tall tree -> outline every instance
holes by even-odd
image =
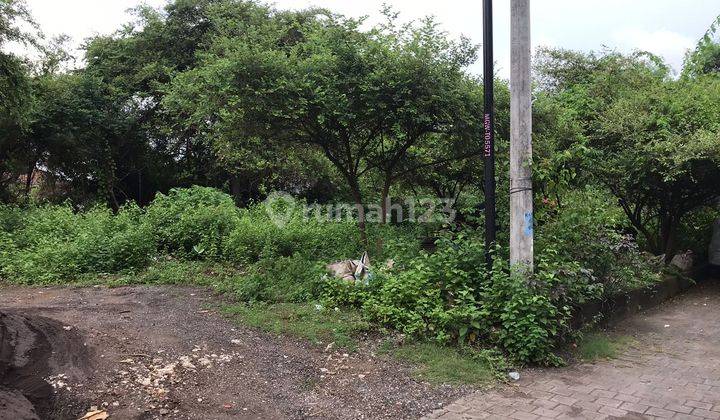
[[[377,168],[385,175],[385,188],[393,181],[400,162],[414,144],[427,135],[468,132],[470,127],[477,127],[478,101],[472,95],[472,83],[462,69],[473,60],[475,48],[466,41],[452,42],[429,20],[420,26],[393,31],[390,26],[382,26],[369,31],[359,30],[362,21],[338,17],[322,11],[314,11],[319,18],[310,18],[293,24],[299,42],[291,44],[280,42],[287,32],[286,26],[271,26],[266,30],[220,40],[206,57],[202,66],[179,77],[168,101],[184,107],[217,136],[248,138],[261,138],[266,142],[310,145],[319,149],[344,179],[352,198],[362,213],[366,201],[361,186],[361,178]],[[362,217],[359,226],[365,228]]]
[[[29,78],[29,66],[21,59],[11,54],[0,51],[0,199],[9,199],[7,188],[11,182],[15,181],[20,169],[24,154],[22,144],[20,139],[29,122],[29,115],[32,105],[32,95]],[[37,26],[32,19],[26,5],[23,0],[0,0],[0,48],[11,42],[16,42],[28,45],[37,46]],[[29,27],[30,31],[23,29]]]
[[[564,109],[564,118],[570,118],[577,122],[582,135],[576,139],[582,147],[579,156],[587,180],[595,179],[615,195],[631,223],[643,237],[649,249],[669,261],[676,251],[677,230],[682,218],[690,212],[710,203],[720,195],[720,122],[720,104],[716,99],[720,93],[720,79],[712,77],[695,80],[672,80],[667,66],[657,57],[642,52],[627,57],[611,51],[600,55],[544,50],[539,69],[547,83],[546,88],[555,93],[555,98]]]
[[[683,77],[695,77],[706,74],[720,74],[720,16],[718,16],[703,36],[698,42],[694,50],[688,52],[686,56],[682,74]]]

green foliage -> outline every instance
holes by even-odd
[[[634,341],[631,337],[611,335],[603,332],[594,332],[587,334],[583,334],[577,345],[576,353],[582,360],[591,362],[601,359],[611,359],[617,357],[619,352],[632,345]]]
[[[603,284],[606,294],[637,288],[659,280],[656,265],[649,256],[640,252],[632,236],[621,233],[628,231],[629,227],[622,210],[613,204],[613,196],[600,190],[586,189],[569,192],[564,196],[562,206],[558,207],[557,203],[541,203],[538,210],[547,212],[545,220],[541,222],[538,231],[536,248],[542,253],[553,252],[557,257],[569,263],[577,262],[579,266],[591,271],[592,275]]]
[[[329,305],[347,305],[361,308],[369,319],[416,337],[426,337],[439,342],[475,343],[486,340],[507,352],[511,359],[519,363],[559,364],[560,360],[552,353],[570,332],[569,320],[573,307],[602,294],[602,285],[597,283],[588,270],[583,269],[576,263],[563,263],[554,252],[539,258],[535,275],[529,280],[519,272],[510,273],[499,261],[490,274],[486,271],[481,242],[476,238],[462,236],[453,240],[442,239],[435,254],[422,253],[417,257],[399,263],[393,270],[377,270],[367,286],[348,284],[337,279],[329,279],[325,289],[325,298]]]
[[[290,257],[299,254],[311,259],[330,261],[334,259],[356,257],[362,253],[362,243],[357,229],[353,222],[345,221],[329,221],[316,219],[313,214],[306,215],[302,214],[301,202],[297,202],[288,207],[283,207],[282,200],[272,201],[273,208],[269,211],[265,204],[256,205],[242,211],[238,222],[230,233],[226,245],[226,254],[230,259],[244,263],[254,263],[261,260],[279,257]],[[277,220],[271,219],[271,213],[278,216]]]
[[[110,276],[108,281],[116,283],[211,283],[246,302],[306,302],[321,295],[325,265],[339,259],[358,258],[363,251],[357,227],[350,221],[321,221],[313,217],[305,218],[299,205],[288,209],[286,224],[277,224],[263,203],[243,210],[237,209],[229,196],[212,188],[173,189],[168,195],[159,195],[145,211],[136,206],[126,205],[116,214],[97,206],[85,212],[75,212],[70,206],[48,206],[22,210],[16,207],[0,206],[0,240],[3,244],[0,265],[2,276],[15,282],[36,283],[65,282],[77,280],[93,273],[123,273],[120,277]],[[219,274],[215,282],[201,271],[224,263],[242,268],[241,272]],[[371,229],[371,239],[391,236],[395,230],[390,225]],[[404,238],[398,228],[397,240]],[[207,261],[208,266],[192,261]],[[276,206],[275,211],[286,210]]]
[[[7,201],[10,197],[10,190],[9,185],[19,168],[27,157],[28,153],[21,138],[30,122],[33,100],[29,70],[26,60],[4,51],[7,42],[16,42],[22,44],[26,47],[37,46],[37,34],[29,32],[36,30],[37,26],[30,15],[26,2],[22,0],[0,0],[0,202]]]
[[[435,339],[445,342],[453,338],[464,341],[472,328],[479,329],[479,311],[475,291],[484,278],[484,254],[478,241],[464,240],[453,242],[446,240],[440,246],[438,252],[432,254],[422,253],[417,257],[405,262],[387,273],[379,272],[374,273],[375,277],[370,283],[366,299],[363,303],[363,308],[370,318],[383,324],[391,325],[405,333],[415,335],[428,335]],[[358,298],[345,298],[350,301]]]
[[[237,279],[234,291],[241,300],[252,302],[258,301],[271,302],[306,302],[319,295],[322,286],[321,279],[325,271],[323,263],[317,263],[305,256],[296,255],[289,257],[280,257],[264,259],[248,268],[248,270],[242,277]]]
[[[104,273],[144,267],[155,252],[151,231],[142,222],[142,211],[134,206],[126,206],[115,216],[108,209],[94,208],[84,213],[74,213],[69,206],[35,208],[25,211],[22,225],[4,236],[13,240],[14,248],[4,260],[2,275],[10,280],[27,283],[39,284],[71,279],[88,272]]]
[[[17,249],[12,237],[8,232],[0,230],[0,278],[2,277],[2,273],[6,272],[12,264],[13,259]]]
[[[573,306],[581,304],[588,299],[601,296],[602,287],[592,283],[592,277],[575,264],[559,264],[542,256],[537,263],[534,275],[529,279],[520,266],[511,273],[496,270],[489,285],[483,291],[483,315],[493,327],[490,337],[509,353],[512,359],[521,363],[536,363],[556,365],[563,361],[553,354],[558,345],[566,339],[570,330],[569,322]]]
[[[664,254],[668,262],[677,250],[678,229],[684,216],[693,211],[710,205],[720,194],[720,185],[716,181],[720,175],[720,151],[719,147],[720,107],[716,99],[720,93],[720,78],[709,76],[676,80],[670,78],[668,68],[659,58],[648,53],[637,53],[627,56],[614,52],[605,52],[599,55],[556,50],[545,50],[540,53],[538,72],[548,95],[562,111],[562,118],[574,122],[575,131],[570,149],[582,151],[574,155],[573,166],[584,182],[601,185],[615,196],[628,221],[643,239],[643,245],[655,254]]]
[[[21,209],[17,207],[13,206],[4,205],[0,204],[0,231],[11,233],[21,227],[23,222],[23,213]]]
[[[504,367],[504,363],[501,355],[495,354],[489,350],[479,351],[468,349],[460,350],[430,342],[419,342],[401,346],[391,352],[398,359],[409,361],[416,365],[413,372],[418,379],[435,384],[467,384],[476,386],[488,384],[498,377]]]
[[[682,75],[684,77],[699,77],[705,74],[720,74],[720,16],[718,16],[697,44],[695,49],[686,54]]]
[[[294,303],[283,303],[273,304],[257,303],[251,304],[228,305],[223,308],[226,314],[236,316],[244,323],[277,334],[288,334],[298,337],[307,339],[316,344],[325,343],[332,343],[341,348],[352,349],[356,347],[356,340],[360,334],[370,331],[370,326],[356,311],[338,311],[324,308],[321,304],[307,303],[300,304]]]
[[[361,21],[323,12],[322,19],[297,19],[294,30],[299,42],[286,42],[287,33],[276,26],[276,22],[260,26],[254,31],[217,39],[199,65],[177,77],[164,103],[173,111],[189,115],[188,125],[201,126],[223,145],[234,162],[237,155],[250,155],[240,161],[244,171],[267,166],[266,152],[276,149],[286,157],[286,150],[293,151],[299,146],[319,151],[340,176],[355,203],[366,204],[360,182],[371,173],[381,172],[386,186],[381,195],[401,176],[415,172],[418,165],[403,165],[411,147],[428,140],[431,145],[413,150],[415,155],[431,150],[433,142],[444,141],[446,148],[477,137],[480,128],[479,113],[480,96],[477,81],[467,76],[463,70],[474,60],[476,48],[466,39],[456,42],[448,39],[430,18],[418,24],[398,25],[393,21],[364,32]]]
[[[685,250],[690,250],[702,261],[706,261],[708,256],[708,247],[711,241],[715,221],[720,218],[720,208],[707,207],[698,209],[687,215],[682,221],[678,234],[679,240],[678,249]]]
[[[239,213],[231,197],[212,188],[195,186],[188,189],[172,189],[168,195],[159,194],[147,209],[147,221],[155,236],[160,251],[174,253],[179,256],[193,258],[216,258],[222,256],[225,249],[225,242],[230,231],[239,223]]]
[[[37,35],[27,31],[30,30],[37,30],[37,25],[29,12],[26,0],[0,0],[0,46],[12,41],[19,42],[26,44],[36,44],[37,40]]]

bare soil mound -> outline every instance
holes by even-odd
[[[81,337],[75,329],[52,319],[40,316],[28,315],[10,311],[0,313],[0,418],[14,419],[18,420],[25,419],[52,418],[58,415],[56,396],[53,387],[48,380],[53,372],[62,371],[74,381],[82,381],[90,370],[88,353]]]

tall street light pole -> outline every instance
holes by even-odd
[[[488,269],[492,268],[492,252],[496,238],[496,199],[494,141],[494,91],[493,87],[494,77],[492,0],[483,0],[483,52],[484,116],[484,184],[485,206],[485,256]]]
[[[533,268],[533,205],[532,182],[532,146],[531,137],[532,123],[531,100],[531,54],[530,31],[530,0],[511,0],[511,125],[510,148],[510,261],[511,267],[517,265],[528,268],[531,273]]]

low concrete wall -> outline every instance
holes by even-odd
[[[628,316],[659,305],[669,299],[686,291],[695,284],[705,278],[705,267],[698,267],[688,277],[672,276],[667,276],[661,281],[649,287],[607,297],[602,300],[588,302],[577,309],[572,322],[573,328],[578,328],[595,320],[602,326],[610,325]]]

